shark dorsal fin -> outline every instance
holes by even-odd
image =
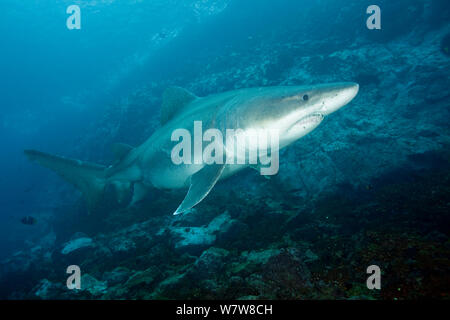
[[[191,102],[197,98],[196,96],[187,90],[180,87],[169,87],[164,91],[163,95],[163,99],[161,113],[161,125],[163,125],[173,118],[178,112]]]
[[[133,147],[127,144],[123,143],[116,143],[112,145],[112,151],[114,156],[114,160],[119,161],[126,157],[133,148]]]

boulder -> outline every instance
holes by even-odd
[[[151,266],[151,267],[145,270],[134,273],[128,280],[125,284],[125,286],[130,288],[133,287],[141,285],[147,285],[151,284],[160,273],[159,269],[155,266]]]
[[[64,245],[61,251],[62,254],[65,255],[80,249],[93,246],[93,241],[91,238],[85,237],[75,239],[71,240]]]
[[[233,227],[237,225],[237,221],[231,218],[231,217],[227,211],[212,220],[208,225],[200,227],[171,227],[170,232],[176,240],[175,245],[175,249],[192,254],[199,254],[206,248],[210,246],[215,242],[217,238],[225,238],[232,233]]]
[[[101,295],[106,293],[108,288],[107,283],[106,281],[100,281],[88,274],[84,274],[81,278],[81,290],[89,292],[91,295],[96,296],[101,296]]]
[[[211,247],[202,253],[200,257],[197,259],[191,269],[188,271],[188,275],[191,279],[196,280],[208,279],[217,275],[224,270],[226,264],[226,260],[229,254],[227,250],[219,248]]]

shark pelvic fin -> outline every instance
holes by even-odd
[[[166,123],[179,113],[184,107],[197,98],[195,95],[187,90],[180,87],[169,87],[164,91],[163,95],[163,99],[161,111],[161,125],[164,125]]]
[[[176,215],[184,212],[188,210],[193,207],[204,199],[212,189],[216,183],[219,179],[225,167],[225,164],[213,164],[211,165],[206,165],[199,171],[192,176],[191,177],[191,183],[187,194],[183,201],[174,213]]]
[[[133,186],[134,186],[133,191],[133,195],[128,207],[130,207],[144,199],[147,194],[148,194],[149,190],[147,186],[140,182],[135,182]]]
[[[29,159],[38,163],[43,166],[52,170],[81,191],[87,203],[89,213],[95,210],[103,195],[105,187],[105,166],[95,164],[78,160],[61,157],[34,150],[25,150],[24,152]]]

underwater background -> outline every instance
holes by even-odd
[[[446,0],[352,0],[184,0],[123,1],[105,0],[0,1],[0,150],[0,299],[449,299],[450,277],[450,89],[450,3]],[[313,84],[354,80],[360,84],[359,94],[350,104],[324,121],[320,127],[280,153],[280,174],[268,180],[249,169],[217,184],[208,197],[187,215],[171,216],[186,191],[153,191],[142,203],[127,209],[115,203],[96,215],[89,215],[78,191],[51,172],[27,161],[22,150],[30,148],[107,165],[113,163],[111,144],[121,141],[137,147],[158,127],[163,89],[177,84],[201,96],[245,87]],[[82,270],[82,290],[66,289],[66,267],[76,263]],[[81,7],[81,30],[66,29],[66,8],[74,3]],[[375,264],[382,269],[382,290],[368,290],[366,267]],[[374,3],[381,8],[381,30],[368,30],[366,8]]]

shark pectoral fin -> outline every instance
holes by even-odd
[[[225,167],[225,164],[213,164],[211,165],[206,165],[199,171],[192,176],[191,177],[191,183],[187,194],[183,201],[174,213],[176,215],[184,212],[193,207],[204,199],[214,186],[219,179]]]

